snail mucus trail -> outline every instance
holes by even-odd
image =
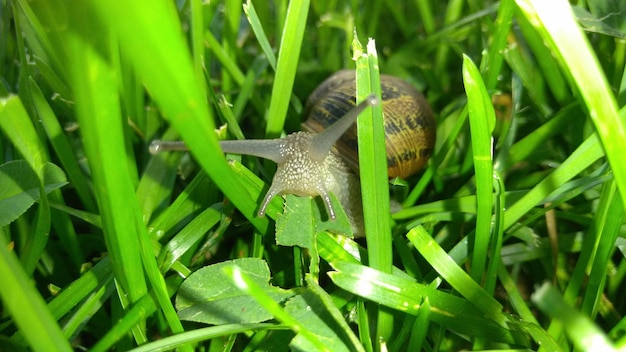
[[[226,153],[249,155],[260,157],[274,161],[277,165],[277,169],[270,187],[261,204],[258,212],[258,216],[264,216],[269,203],[276,195],[285,194],[294,194],[300,196],[321,196],[330,220],[336,219],[336,213],[331,203],[330,193],[334,194],[344,206],[346,212],[351,221],[362,222],[358,211],[351,210],[355,195],[350,193],[357,190],[344,190],[345,185],[358,185],[358,177],[352,173],[340,157],[330,151],[335,143],[353,124],[358,116],[365,108],[380,104],[380,100],[374,95],[370,95],[329,127],[319,133],[303,132],[295,132],[279,139],[264,140],[220,141],[221,148]],[[176,151],[188,150],[184,142],[154,140],[150,146],[150,152],[154,154],[164,151]],[[350,181],[346,178],[356,178]]]

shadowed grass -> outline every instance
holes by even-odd
[[[362,2],[224,0],[187,2],[18,0],[1,4],[0,83],[0,179],[12,181],[0,185],[0,244],[1,349],[48,351],[76,349],[104,350],[284,350],[288,348],[379,351],[426,350],[581,350],[593,343],[609,351],[625,346],[626,304],[623,299],[626,275],[623,198],[626,188],[624,109],[626,18],[613,1],[573,2],[553,0]],[[326,231],[306,240],[309,250],[276,245],[274,220],[285,211],[282,197],[275,197],[263,219],[256,214],[272,177],[273,167],[250,157],[224,157],[217,139],[278,137],[299,129],[308,94],[326,77],[342,68],[357,69],[359,99],[378,91],[378,72],[397,75],[424,92],[437,116],[437,143],[427,169],[390,187],[384,172],[381,114],[369,108],[359,119],[366,239],[352,240]],[[194,288],[226,287],[234,295],[185,297],[197,310],[218,300],[242,323],[205,326],[212,322],[181,320],[176,311],[184,280],[216,264],[230,266],[223,278],[204,277]],[[184,140],[191,152],[150,155],[147,148],[153,139]],[[245,321],[243,300],[257,302],[274,321]],[[238,265],[251,258],[269,269],[260,286],[256,272],[240,272]],[[288,301],[274,300],[266,288],[289,291]],[[351,46],[356,29],[368,49]],[[33,175],[33,186],[19,175]]]

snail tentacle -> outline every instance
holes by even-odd
[[[223,152],[226,153],[248,155],[259,157],[273,161],[277,163],[280,163],[284,161],[284,155],[281,154],[281,149],[282,139],[272,139],[268,140],[256,139],[252,139],[248,140],[227,140],[219,142]]]
[[[367,97],[338,120],[333,123],[332,128],[327,128],[314,136],[315,141],[312,145],[311,154],[316,157],[321,158],[325,157],[336,143],[350,127],[352,127],[358,116],[365,108],[378,105],[381,101],[373,94]]]

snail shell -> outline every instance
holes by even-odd
[[[389,75],[381,75],[381,82],[383,115],[385,127],[388,170],[389,177],[407,178],[422,169],[432,153],[436,137],[436,128],[433,112],[423,95],[412,86],[403,80]],[[316,133],[320,132],[343,116],[355,106],[356,87],[354,70],[341,70],[331,76],[315,89],[307,101],[306,115],[308,118],[303,125],[303,130]],[[358,163],[356,125],[346,132],[336,144],[335,148],[351,169],[358,173]]]

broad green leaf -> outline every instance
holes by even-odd
[[[32,121],[28,114],[22,101],[19,96],[0,97],[0,128],[30,165],[34,172],[38,175],[42,176],[44,166],[47,160],[46,153],[42,142],[39,138]]]
[[[332,346],[332,351],[348,351],[352,350],[347,346],[348,339],[346,334],[349,329],[344,320],[344,326],[340,326],[331,314],[328,307],[318,292],[314,292],[310,290],[306,290],[300,295],[295,296],[289,300],[285,306],[285,310],[289,313],[311,332],[322,342],[327,346]],[[315,349],[302,335],[299,334],[291,341],[290,346],[297,351],[310,351]]]
[[[34,202],[38,201],[40,196],[40,183],[36,174],[26,160],[16,160],[0,165],[0,227],[7,225],[16,219],[30,208]],[[46,194],[67,184],[67,182],[64,172],[57,166],[51,163],[46,163],[44,167],[44,178],[43,183]]]
[[[188,277],[179,289],[176,301],[176,305],[180,319],[211,324],[244,323],[257,323],[274,318],[255,299],[247,295],[233,285],[232,281],[223,271],[224,267],[236,265],[271,297],[277,302],[282,302],[293,295],[293,293],[270,285],[270,272],[266,262],[257,258],[243,258],[235,260],[222,262],[218,264],[208,266],[198,270]]]
[[[331,194],[331,200],[336,213],[336,217],[335,221],[329,220],[320,198],[301,197],[293,195],[285,195],[285,201],[284,212],[276,215],[276,243],[285,246],[296,246],[311,249],[315,241],[315,235],[323,231],[327,231],[352,237],[352,229],[349,221],[338,200]]]

